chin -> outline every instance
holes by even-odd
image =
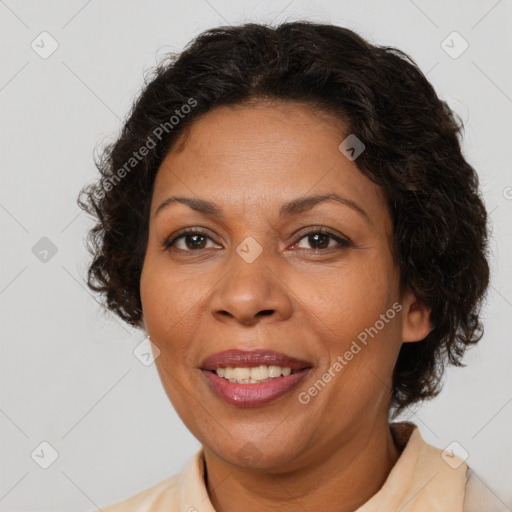
[[[275,442],[270,442],[264,438],[259,440],[244,439],[240,436],[235,436],[238,441],[234,444],[232,439],[227,447],[226,445],[219,446],[218,443],[213,445],[207,445],[212,452],[218,457],[230,464],[241,468],[267,470],[288,464],[298,456],[297,448],[297,444],[291,442],[285,443],[281,440],[275,440]]]

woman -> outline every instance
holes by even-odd
[[[414,423],[389,421],[407,408],[439,393],[443,363],[459,364],[466,348],[482,339],[479,310],[488,285],[487,220],[475,170],[463,159],[458,139],[462,126],[409,57],[397,49],[372,45],[347,28],[298,21],[273,28],[255,24],[209,30],[194,40],[183,52],[160,63],[137,100],[118,140],[106,149],[98,165],[102,178],[82,191],[79,205],[99,220],[89,236],[94,259],[89,270],[89,287],[105,296],[108,308],[150,336],[160,378],[172,405],[202,446],[181,473],[102,511],[174,511],[225,512],[272,510],[377,511],[498,511],[501,504],[457,455],[425,443]]]

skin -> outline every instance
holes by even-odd
[[[203,445],[207,471],[207,489],[214,508],[219,512],[322,510],[326,512],[354,511],[379,491],[400,454],[393,441],[388,424],[392,373],[402,342],[421,341],[431,329],[428,310],[410,293],[399,296],[399,273],[391,254],[392,221],[381,189],[368,179],[337,148],[346,135],[340,122],[293,101],[216,108],[194,122],[167,155],[157,173],[152,199],[148,243],[140,284],[144,328],[161,352],[155,363],[167,395],[186,426]],[[313,369],[299,387],[274,402],[258,407],[241,408],[224,403],[209,387],[199,367],[206,356],[231,348],[247,349],[270,348],[310,362]],[[358,335],[377,321],[397,301],[403,309],[379,331],[307,405],[300,402],[297,395],[312,386],[346,351]],[[296,197],[334,192],[351,200],[366,212],[366,216],[338,201],[328,200],[305,212],[279,219],[279,207]],[[180,195],[212,201],[225,213],[223,219],[200,213],[183,204],[173,202],[155,215],[156,208],[168,197]],[[262,247],[262,253],[249,264],[235,250],[249,236]],[[163,244],[179,229],[198,227],[208,230],[206,238],[183,237],[166,249]],[[333,235],[350,240],[348,248],[329,236],[316,240],[304,235],[318,233],[317,228],[327,228]],[[240,456],[248,452],[256,454],[251,461]]]

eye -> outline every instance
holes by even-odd
[[[164,248],[168,251],[172,246],[181,251],[190,252],[205,249],[206,248],[206,240],[213,241],[206,233],[205,231],[197,229],[192,229],[180,233],[176,236],[170,238],[164,242]],[[179,248],[179,245],[181,244],[176,242],[183,242]]]
[[[317,228],[308,232],[301,237],[296,245],[298,245],[301,240],[305,239],[307,244],[314,250],[322,250],[336,248],[345,248],[350,246],[350,242],[342,237],[337,236],[326,230]],[[331,241],[335,241],[336,243],[330,244]],[[302,249],[305,247],[300,247],[298,248]],[[308,247],[304,248],[308,250]],[[337,242],[338,246],[336,246]]]

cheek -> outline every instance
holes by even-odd
[[[197,364],[194,351],[198,347],[190,342],[194,339],[201,339],[200,331],[203,317],[201,313],[206,307],[205,302],[209,291],[217,280],[208,279],[206,274],[203,279],[191,270],[186,273],[174,271],[166,260],[153,257],[145,261],[141,277],[140,291],[145,327],[151,338],[161,351],[160,364],[174,368],[176,372],[180,372],[184,369]]]
[[[330,272],[328,276],[320,280],[314,276],[307,280],[303,280],[295,285],[302,291],[297,295],[304,297],[304,303],[319,320],[319,329],[323,325],[328,337],[346,341],[357,335],[366,328],[374,324],[392,305],[394,295],[394,283],[390,269],[385,267],[382,261],[374,261],[370,264],[366,262],[359,265],[348,265]]]
[[[144,263],[140,284],[140,290],[143,312],[147,329],[164,328],[171,329],[174,324],[178,324],[180,320],[185,317],[191,306],[201,295],[200,280],[182,279],[178,272],[173,272],[169,265],[165,263],[164,258],[149,256]]]
[[[141,277],[140,290],[143,314],[146,328],[151,337],[163,352],[171,350],[174,344],[169,343],[169,339],[180,340],[180,336],[176,335],[180,328],[180,321],[186,313],[187,309],[186,294],[183,294],[180,284],[175,282],[170,273],[166,271],[149,259],[144,264]]]
[[[164,327],[165,319],[170,317],[170,313],[174,307],[173,293],[169,291],[174,288],[166,286],[165,281],[157,278],[155,273],[146,271],[142,273],[140,290],[143,313],[147,330],[151,333],[160,330]]]
[[[362,264],[351,265],[330,274],[330,278],[323,281],[323,287],[313,286],[313,282],[308,282],[302,293],[309,291],[310,299],[306,302],[312,314],[310,318],[315,322],[313,329],[319,333],[324,356],[321,362],[322,369],[331,369],[337,376],[335,386],[347,407],[358,407],[356,403],[364,397],[372,400],[386,390],[401,342],[400,338],[401,334],[399,315],[393,307],[397,290],[394,268],[389,261],[375,257],[371,263],[367,260]],[[332,396],[327,401],[333,401],[332,406],[336,407],[338,400]],[[341,366],[332,367],[342,357]],[[311,295],[311,290],[316,290],[315,294]]]
[[[180,417],[188,419],[190,395],[190,388],[187,384],[188,373],[192,364],[192,357],[188,349],[187,336],[192,336],[191,326],[196,325],[190,319],[187,313],[190,309],[189,299],[182,289],[186,284],[176,282],[176,273],[172,273],[158,265],[152,259],[147,259],[144,264],[140,285],[140,290],[145,327],[152,340],[159,348],[160,354],[155,363],[162,383],[167,395]]]

